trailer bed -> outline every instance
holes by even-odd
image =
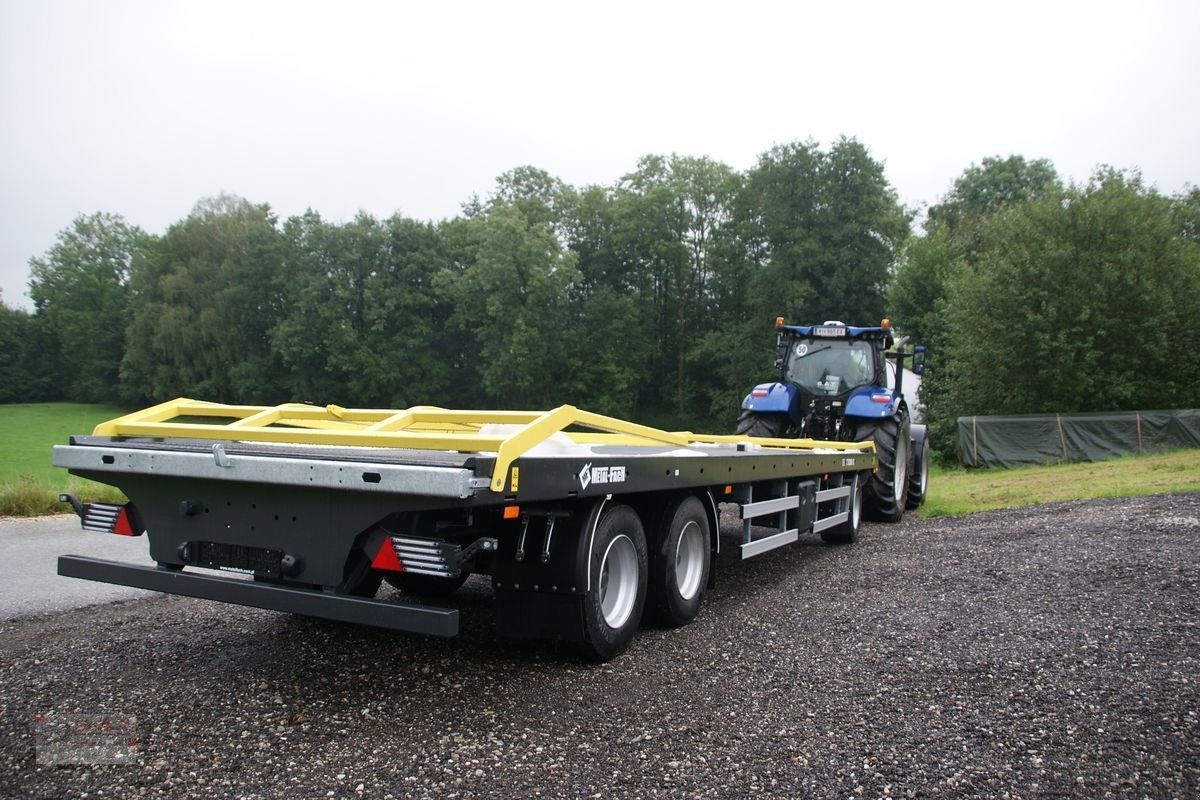
[[[564,406],[547,412],[352,409],[291,404],[273,407],[233,406],[181,399],[102,424],[54,449],[54,463],[77,475],[119,487],[131,500],[125,506],[86,505],[72,499],[86,529],[147,536],[158,570],[70,556],[59,561],[63,575],[430,634],[451,635],[457,631],[457,611],[373,597],[384,579],[412,597],[452,590],[474,571],[491,575],[498,599],[501,630],[511,635],[577,639],[605,659],[624,649],[647,604],[680,625],[690,621],[714,575],[712,560],[721,548],[717,504],[736,503],[743,523],[741,555],[749,558],[792,543],[804,532],[818,533],[830,541],[853,541],[857,536],[862,481],[876,465],[872,443],[822,442],[662,431]],[[221,570],[250,573],[253,582],[221,576]]]

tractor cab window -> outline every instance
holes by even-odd
[[[810,394],[820,396],[835,396],[844,394],[852,389],[875,382],[874,348],[868,340],[803,339],[792,342],[788,356],[787,378]]]

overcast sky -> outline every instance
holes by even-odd
[[[773,144],[812,138],[825,147],[840,135],[856,137],[882,162],[902,201],[911,206],[936,203],[965,167],[991,155],[1049,158],[1065,178],[1084,182],[1098,164],[1141,169],[1146,181],[1169,195],[1200,183],[1200,2],[802,2],[449,2],[225,2],[0,0],[0,284],[6,304],[27,307],[28,258],[44,253],[78,214],[108,211],[159,234],[202,199],[223,191],[270,204],[282,218],[312,208],[334,222],[349,219],[359,210],[429,219],[452,217],[472,194],[487,195],[497,175],[518,165],[533,164],[574,185],[612,184],[650,153],[708,156],[742,170]]]

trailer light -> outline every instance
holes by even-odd
[[[395,572],[403,572],[404,568],[397,555],[392,541],[390,537],[385,537],[372,561],[371,566],[374,569]]]
[[[733,485],[725,485],[724,488],[724,495],[731,495],[733,492]]]
[[[111,533],[131,537],[140,535],[143,529],[132,504],[119,505],[103,503],[80,503],[69,495],[64,495],[81,517],[81,527],[85,530],[104,533]]]
[[[515,505],[504,506],[502,513],[502,518],[506,520],[514,520],[520,518],[520,507]]]
[[[137,534],[133,529],[129,519],[127,508],[122,507],[114,523],[112,533],[125,536],[136,536]]]

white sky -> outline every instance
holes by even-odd
[[[704,155],[745,170],[772,144],[813,137],[825,148],[841,134],[856,137],[886,164],[887,177],[907,205],[934,204],[968,165],[990,155],[1049,158],[1065,178],[1084,181],[1098,164],[1140,168],[1147,182],[1170,194],[1200,183],[1200,2],[1123,2],[785,2],[515,2],[225,2],[0,0],[0,287],[5,303],[27,307],[28,258],[44,253],[77,214],[107,210],[156,234],[186,215],[199,199],[225,191],[270,204],[282,218],[312,207],[334,222],[351,218],[357,210],[432,219],[454,216],[471,195],[491,192],[496,175],[519,165],[533,164],[574,185],[612,184],[648,153]]]

